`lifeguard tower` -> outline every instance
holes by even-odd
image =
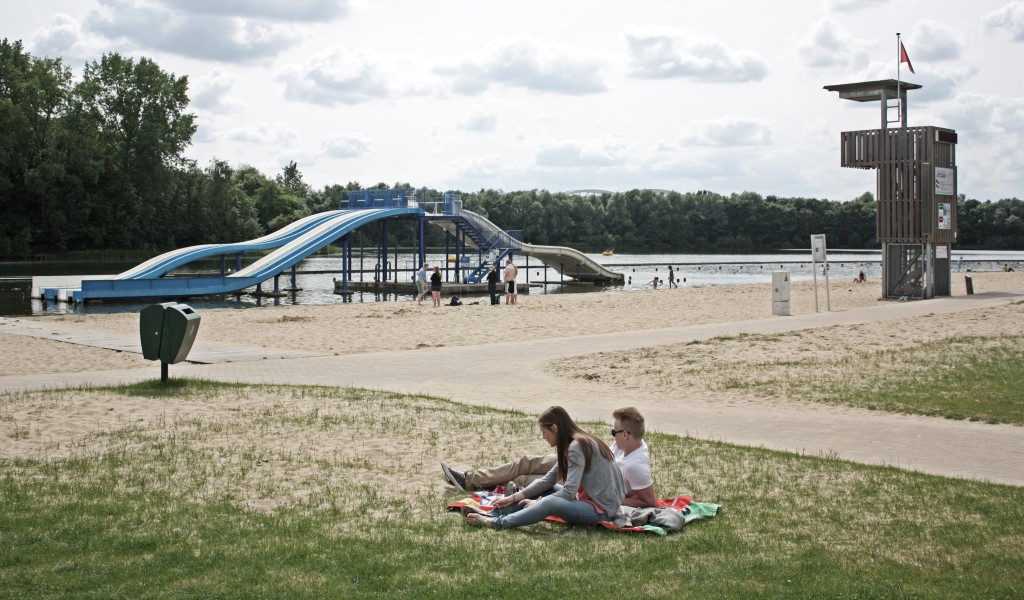
[[[876,170],[877,237],[882,245],[883,299],[921,299],[950,295],[951,285],[950,251],[956,240],[957,224],[956,208],[957,178],[955,159],[956,134],[954,130],[932,126],[907,127],[906,95],[909,90],[921,89],[921,85],[889,79],[883,80],[823,86],[825,90],[839,92],[840,98],[860,102],[880,102],[882,126],[878,129],[841,132],[841,167]],[[889,119],[893,109],[897,112],[895,119]]]

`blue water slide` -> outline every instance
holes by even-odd
[[[196,245],[171,251],[155,257],[119,274],[111,279],[147,279],[160,277],[174,269],[194,261],[207,257],[262,251],[283,246],[316,227],[348,211],[335,210],[314,214],[294,222],[276,231],[256,239],[237,243]]]
[[[93,299],[178,297],[211,295],[234,293],[263,282],[292,267],[311,254],[361,226],[374,221],[396,217],[422,214],[422,208],[393,208],[346,211],[333,211],[332,215],[253,264],[229,276],[211,277],[166,277],[162,278],[83,280],[81,290],[74,292],[75,301],[81,301]],[[217,250],[203,255],[207,256],[224,253]],[[223,248],[232,244],[226,244],[214,248]]]
[[[392,209],[375,209],[348,211],[320,225],[245,268],[229,276],[228,278],[265,280],[290,268],[314,252],[326,246],[343,235],[365,224],[383,219],[407,215],[415,215],[423,212],[418,208],[396,208]]]

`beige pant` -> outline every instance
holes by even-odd
[[[466,481],[468,489],[488,489],[512,481],[523,487],[547,473],[556,463],[557,457],[553,454],[541,456],[523,456],[519,460],[493,467],[484,469],[470,470],[466,472]]]

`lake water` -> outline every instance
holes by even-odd
[[[668,266],[672,264],[679,287],[770,283],[772,270],[790,271],[793,281],[811,280],[814,276],[809,250],[761,254],[618,254],[608,257],[597,254],[587,255],[611,270],[623,273],[627,280],[619,286],[559,285],[559,273],[521,255],[515,262],[520,268],[518,282],[531,285],[529,294],[626,292],[650,289],[653,277],[666,278]],[[0,262],[0,316],[79,313],[136,312],[153,302],[108,302],[97,305],[73,305],[46,302],[31,298],[31,276],[38,275],[118,274],[138,263],[42,262]],[[196,309],[216,307],[252,308],[289,304],[341,304],[344,297],[334,294],[334,278],[340,278],[341,255],[305,259],[298,267],[297,285],[301,290],[280,298],[254,298],[250,296],[215,298],[192,298],[185,301]],[[828,253],[830,283],[846,284],[862,269],[868,278],[881,277],[881,251],[836,251]],[[953,251],[952,261],[962,260],[962,270],[995,271],[1008,264],[1017,270],[1024,268],[1024,251]],[[355,292],[351,302],[409,301],[410,295],[361,293]],[[399,281],[411,281],[414,268],[412,255],[398,255]],[[368,270],[361,277],[371,282],[376,258],[367,255],[361,263],[357,252],[352,268]],[[427,254],[430,264],[448,265],[443,254]],[[202,268],[216,271],[218,262],[207,262]],[[281,287],[289,287],[290,276],[281,277]],[[818,281],[824,283],[819,264]],[[273,286],[269,281],[263,289]],[[353,279],[361,280],[357,272]]]

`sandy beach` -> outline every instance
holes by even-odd
[[[650,374],[638,369],[616,369],[614,352],[664,346],[695,335],[704,339],[730,331],[731,324],[760,323],[786,329],[789,317],[772,317],[769,284],[644,291],[520,296],[518,305],[441,307],[405,302],[205,310],[194,352],[205,347],[233,348],[252,353],[289,350],[308,357],[297,372],[298,359],[246,364],[173,365],[175,374],[245,382],[373,385],[398,391],[435,394],[444,398],[531,410],[552,403],[553,396],[584,418],[607,420],[611,407],[633,402],[666,425],[662,430],[730,437],[727,419],[753,423],[735,434],[736,442],[786,448],[786,444],[749,435],[766,409],[806,428],[819,418],[861,419],[867,434],[879,417],[840,407],[807,406],[782,396],[764,398],[744,389],[722,389],[672,377],[651,389]],[[814,334],[784,337],[769,345],[731,341],[722,347],[730,360],[755,365],[782,354],[806,352],[806,345],[835,357],[867,349],[882,349],[961,335],[981,336],[1024,331],[1024,309],[1019,303],[959,312],[954,319],[929,314],[928,303],[881,302],[879,281],[832,284],[830,315],[857,314],[858,324],[816,327]],[[0,318],[0,390],[21,390],[76,381],[96,383],[153,379],[159,370],[134,351],[98,348],[92,340],[108,338],[129,346],[139,338],[137,313]],[[73,440],[134,421],[141,423],[228,411],[242,403],[274,402],[274,398],[214,398],[199,405],[169,405],[91,392],[73,394],[73,400],[49,401],[46,392],[7,391],[0,408],[0,438],[5,440],[0,458],[69,452]],[[520,347],[532,355],[516,359],[516,397],[509,403],[464,376],[466,368],[481,369]],[[1024,273],[972,273],[975,294],[1024,289]],[[898,416],[891,420],[934,429],[939,440],[945,428],[965,429],[965,435],[984,435],[986,425],[923,417]],[[817,316],[812,284],[794,284],[791,309],[794,316]],[[872,310],[895,304],[919,304],[925,313],[913,318],[871,322]],[[672,355],[648,351],[648,357],[671,372]],[[431,486],[437,483],[428,459],[418,476]],[[686,409],[690,422],[675,426],[672,410]],[[954,297],[964,296],[963,277],[954,274]],[[1021,428],[987,425],[1016,439]],[[891,463],[884,451],[864,462]],[[404,360],[410,366],[389,373],[385,369]],[[697,428],[699,410],[707,411],[707,424]],[[824,314],[826,301],[823,287],[817,300]],[[724,407],[742,407],[742,412],[723,413]],[[830,451],[826,438],[820,451]],[[449,363],[461,374],[453,377]]]
[[[650,290],[631,292],[522,295],[515,306],[478,305],[474,298],[461,307],[431,307],[428,299],[421,305],[408,301],[307,306],[284,306],[255,309],[217,309],[203,310],[199,341],[248,348],[286,349],[319,354],[339,355],[485,344],[491,341],[528,340],[569,337],[596,333],[636,331],[712,323],[723,323],[772,317],[771,290],[767,284]],[[145,363],[130,356],[113,356],[100,353],[78,354],[71,348],[35,345],[29,352],[6,354],[0,366],[0,375],[124,368]],[[138,336],[138,315],[134,313],[66,315],[19,319],[58,326],[63,330],[102,331],[124,336]],[[832,283],[830,294],[833,312],[879,305],[880,282],[873,280],[863,284]],[[972,273],[975,293],[1024,287],[1024,273]],[[791,314],[804,315],[816,312],[813,283],[800,281],[792,286]],[[822,282],[818,291],[819,311],[826,312],[826,293]],[[0,343],[5,349],[27,341],[6,339],[0,329]],[[954,296],[964,295],[962,277],[957,277]]]

